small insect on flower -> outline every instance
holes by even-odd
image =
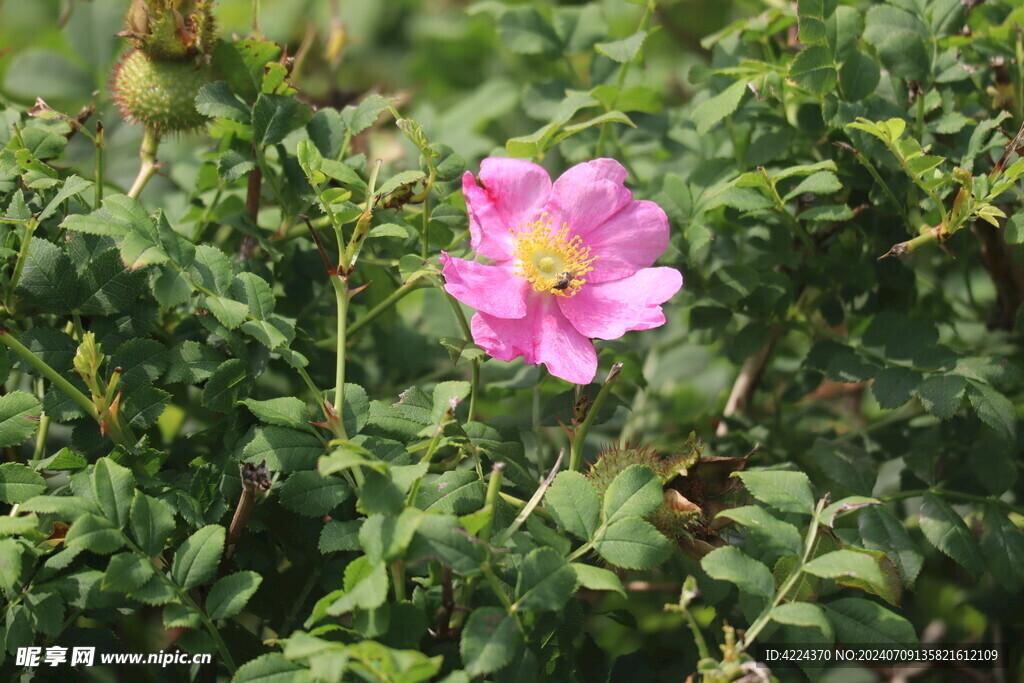
[[[558,275],[556,283],[552,286],[554,290],[563,291],[568,288],[575,277],[575,274],[570,271],[564,271]]]

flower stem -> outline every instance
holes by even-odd
[[[156,157],[160,139],[160,134],[147,126],[140,147],[141,166],[137,176],[128,194],[129,197],[137,199],[150,179],[155,173],[158,166]]]
[[[94,139],[95,151],[95,198],[94,209],[99,207],[103,198],[104,170],[104,128],[101,121],[96,124],[96,134]]]
[[[584,441],[599,411],[622,367],[622,363],[615,363],[609,372],[607,377],[589,409],[583,421],[573,434],[570,454],[569,471],[578,471],[581,463]]]
[[[746,632],[739,648],[741,652],[749,648],[758,634],[766,627],[771,620],[771,613],[775,607],[779,605],[796,584],[803,572],[803,567],[807,564],[814,549],[819,526],[819,517],[824,507],[826,501],[824,498],[819,501],[805,539],[804,552],[799,565],[794,569],[787,579],[778,590],[772,602],[764,609]]]
[[[474,358],[471,362],[472,371],[471,380],[470,400],[466,422],[474,421],[476,412],[477,398],[479,392],[480,364],[479,358]],[[458,300],[442,288],[442,290],[451,305],[465,336],[466,341],[472,341],[473,338],[470,325],[466,317]]]
[[[51,423],[51,419],[49,415],[44,412],[40,417],[40,423],[32,459],[34,461],[42,460],[45,456],[45,446],[49,428]]]
[[[24,236],[19,251],[16,263],[9,282],[5,306],[12,315],[15,307],[14,294],[26,263],[32,237],[38,225],[37,220],[33,217],[26,222]]]
[[[479,533],[479,538],[485,543],[489,541],[493,527],[493,519],[500,496],[500,491],[505,467],[505,463],[498,461],[492,468],[485,499],[485,509],[490,510],[491,516]]]
[[[331,281],[336,293],[337,319],[337,340],[334,409],[340,416],[343,412],[345,372],[345,353],[347,325],[348,299],[348,293],[347,280],[340,275],[331,275]],[[340,429],[344,432],[343,422],[338,423],[342,425]],[[341,438],[348,438],[343,432]]]

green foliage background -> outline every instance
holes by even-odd
[[[907,0],[888,2],[712,2],[466,3],[435,0],[260,2],[259,29],[295,57],[288,89],[263,74],[276,49],[200,95],[200,110],[216,118],[207,132],[164,139],[157,156],[164,165],[135,202],[122,197],[138,171],[141,130],[121,123],[107,93],[124,1],[0,3],[0,324],[26,351],[1,346],[0,497],[0,584],[5,596],[0,672],[13,679],[17,647],[91,643],[109,651],[159,651],[174,628],[178,648],[217,653],[216,675],[182,667],[165,675],[387,680],[681,680],[697,670],[708,680],[733,680],[750,656],[718,648],[737,627],[740,651],[756,642],[1004,642],[1010,679],[1024,671],[1024,540],[1020,482],[1024,268],[1019,155],[1008,143],[1024,122],[1024,16],[1014,3]],[[645,523],[661,505],[663,480],[645,466],[625,470],[606,491],[568,472],[543,489],[572,419],[573,387],[520,362],[486,361],[466,338],[458,307],[438,289],[437,253],[469,251],[459,177],[489,154],[533,158],[556,174],[580,161],[610,155],[627,166],[635,196],[659,201],[672,222],[672,244],[660,263],[680,268],[686,281],[662,328],[600,343],[599,382],[616,362],[624,367],[583,446],[588,461],[608,444],[638,442],[670,455],[687,452],[690,431],[702,438],[708,455],[749,459],[718,549],[696,558]],[[307,213],[329,243],[334,222],[347,240],[365,209],[430,175],[425,201],[375,209],[352,283],[369,284],[349,306],[343,441],[321,428],[320,388],[333,401],[337,336],[335,294],[300,214]],[[107,360],[96,368],[103,385],[120,366],[121,413],[134,439],[111,437],[30,354],[79,392],[91,393],[73,358],[91,331]],[[234,551],[224,556],[227,529],[242,490],[238,465],[265,460],[274,480]],[[227,46],[252,32],[252,2],[223,0],[215,10]],[[26,113],[37,97],[69,116],[95,102],[85,133]],[[865,670],[776,669],[779,679],[864,680]],[[94,130],[104,124],[104,204],[97,203]],[[258,215],[246,211],[247,182],[257,166],[263,174]],[[543,499],[526,521],[516,518],[539,489]],[[117,673],[80,667],[73,675],[99,680]],[[480,379],[470,418],[470,380],[478,363]]]

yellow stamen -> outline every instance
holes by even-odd
[[[598,256],[590,256],[590,247],[584,247],[579,236],[569,237],[569,227],[565,223],[557,232],[552,229],[551,220],[546,218],[547,214],[543,214],[539,220],[526,226],[527,230],[515,233],[516,243],[513,254],[516,260],[514,272],[528,280],[535,290],[569,297],[574,296],[586,281],[582,276],[593,270],[591,264]]]

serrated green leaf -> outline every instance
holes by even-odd
[[[270,426],[257,428],[253,433],[253,438],[243,446],[242,459],[247,462],[259,463],[265,460],[268,468],[274,471],[287,472],[315,469],[318,459],[324,452],[324,446],[316,436],[307,432],[281,427]]]
[[[642,465],[631,465],[616,476],[605,493],[602,508],[605,524],[611,524],[626,517],[645,517],[663,504],[664,496],[661,479],[649,467]]]
[[[310,517],[320,517],[327,514],[351,495],[351,490],[344,480],[333,476],[325,476],[315,471],[306,471],[292,473],[284,482],[274,488],[283,507],[299,514]]]
[[[203,391],[202,403],[205,407],[222,412],[229,412],[249,391],[252,384],[252,378],[244,361],[237,359],[230,359],[219,366],[210,377]]]
[[[7,447],[20,445],[30,438],[37,430],[42,407],[40,401],[30,394],[20,391],[13,391],[0,397],[0,447]]]
[[[9,462],[0,465],[0,501],[10,504],[17,504],[27,501],[40,494],[46,489],[45,481],[41,475],[29,467],[20,463]]]
[[[747,83],[743,81],[737,81],[718,94],[702,102],[695,107],[692,113],[692,118],[696,127],[698,134],[704,135],[717,123],[737,110],[747,90]]]
[[[515,619],[501,608],[493,607],[481,607],[474,610],[468,619],[462,633],[460,644],[460,651],[467,675],[476,676],[496,671],[506,666],[519,648],[523,640]]]
[[[306,403],[294,397],[281,397],[262,401],[253,399],[247,399],[242,402],[257,419],[268,424],[299,429],[307,428],[309,424]]]
[[[131,552],[126,552],[112,556],[103,577],[102,586],[103,590],[121,593],[127,593],[144,585],[155,573],[152,563]]]
[[[955,415],[967,387],[967,382],[960,375],[933,375],[921,383],[918,387],[918,396],[927,411],[941,420],[947,420]]]
[[[214,576],[223,551],[226,533],[224,527],[217,525],[208,525],[201,528],[184,541],[175,553],[171,570],[171,577],[178,585],[187,590],[207,582]]]
[[[178,383],[195,384],[209,378],[226,360],[224,356],[214,348],[194,341],[185,341],[180,343],[168,352],[168,367],[163,380],[168,383]]]
[[[600,521],[601,503],[598,492],[584,475],[578,472],[564,471],[558,474],[546,492],[544,497],[545,507],[561,528],[584,540],[592,539]]]
[[[22,276],[16,290],[25,305],[39,308],[51,313],[68,313],[76,307],[81,291],[81,287],[76,270],[67,254],[58,246],[48,241],[33,236],[30,242]]]
[[[578,583],[583,587],[593,590],[616,592],[625,599],[626,591],[619,576],[610,570],[580,563],[573,563],[569,565],[574,569]]]
[[[1007,441],[1013,443],[1016,438],[1016,428],[1017,418],[1013,403],[1001,393],[990,386],[976,382],[970,381],[967,390],[971,403],[980,419],[995,430]]]
[[[800,472],[778,471],[757,471],[755,472],[738,472],[738,476],[752,496],[763,503],[780,511],[806,515],[812,514],[814,509],[814,501],[807,475]]]
[[[904,367],[895,366],[883,369],[876,375],[871,388],[873,394],[881,407],[887,409],[894,409],[900,407],[910,400],[921,381],[921,374]]]
[[[286,659],[281,653],[274,653],[264,654],[240,666],[232,678],[232,683],[301,683],[310,680],[307,669]]]
[[[200,89],[195,101],[196,110],[203,115],[213,118],[225,118],[242,123],[248,123],[252,115],[248,106],[233,93],[227,83],[223,81],[217,81],[206,84]]]
[[[987,571],[1005,588],[1010,591],[1017,591],[1024,582],[1024,533],[1000,510],[994,505],[988,505],[985,510],[983,521],[983,533],[981,538],[980,547],[985,559]]]
[[[774,592],[774,583],[771,572],[767,566],[744,554],[737,548],[730,545],[710,551],[701,561],[701,566],[707,574],[713,578],[735,584],[742,591],[761,598],[770,599]]]
[[[923,565],[923,557],[901,521],[883,506],[872,506],[860,511],[858,518],[858,526],[864,546],[870,549],[885,552],[894,563],[904,583],[912,587]]]
[[[802,553],[803,547],[803,540],[799,531],[796,527],[773,516],[763,506],[749,505],[741,507],[728,509],[719,513],[717,517],[725,517],[741,524],[751,530],[752,534],[762,544],[768,546],[776,546],[782,554],[791,554],[796,555]]]
[[[859,598],[843,598],[823,605],[827,616],[834,629],[837,640],[842,643],[855,644],[905,645],[918,643],[913,626],[903,617],[896,614],[875,602]]]
[[[388,588],[388,577],[386,565],[382,562],[373,562],[365,555],[351,562],[345,569],[344,582],[344,593],[327,607],[327,614],[335,616],[348,613],[357,608],[364,609],[374,609],[381,606],[386,600]]]
[[[537,548],[528,554],[520,566],[513,607],[514,611],[560,611],[577,587],[576,575],[572,566],[557,552],[550,548]]]
[[[840,579],[849,578],[860,579],[880,589],[885,587],[885,578],[878,564],[870,555],[846,549],[841,549],[816,557],[803,566],[803,571],[822,578]]]
[[[343,551],[355,551],[360,549],[359,532],[363,522],[362,518],[343,522],[332,521],[325,525],[321,533],[318,544],[319,551],[324,554]]]
[[[475,471],[467,470],[450,470],[431,480],[424,480],[418,493],[415,504],[419,508],[426,511],[435,511],[458,515],[464,515],[479,509],[484,505],[485,491],[486,487]]]
[[[806,46],[796,57],[790,65],[789,77],[799,85],[820,96],[835,88],[838,79],[830,48],[823,44]]]
[[[291,128],[292,120],[297,108],[297,100],[290,96],[261,93],[258,97],[251,113],[254,143],[265,147],[277,144],[283,140]]]
[[[71,526],[66,535],[65,541],[69,547],[78,547],[99,554],[110,554],[121,548],[127,542],[121,531],[107,518],[91,514],[86,514],[79,517]]]
[[[224,297],[206,295],[203,300],[204,305],[216,318],[223,325],[230,330],[238,328],[246,319],[249,314],[249,308],[245,303]]]
[[[362,525],[359,531],[359,541],[371,562],[381,561],[390,562],[400,558],[406,551],[423,517],[423,512],[412,508],[406,508],[398,516],[382,514],[374,514],[369,516]]]
[[[409,550],[409,556],[414,557],[436,559],[460,575],[467,576],[479,573],[482,556],[480,545],[471,542],[465,530],[460,527],[457,518],[452,515],[431,514],[423,516]]]
[[[527,7],[513,7],[503,13],[498,22],[498,34],[502,45],[514,53],[534,55],[539,54],[551,56],[557,54],[561,48],[561,41],[554,29],[537,10]]]
[[[135,479],[130,470],[118,464],[109,458],[101,458],[95,465],[91,474],[91,482],[95,499],[102,513],[119,528],[124,528],[128,522],[130,508],[132,504]]]
[[[205,607],[210,619],[220,619],[233,617],[242,611],[252,596],[258,589],[262,581],[262,577],[254,571],[241,571],[221,578],[212,587],[206,599]]]
[[[633,61],[639,53],[648,35],[647,31],[642,30],[627,37],[616,41],[602,42],[598,43],[594,46],[597,52],[615,61],[623,64]]]
[[[151,557],[158,555],[163,549],[168,538],[175,528],[173,513],[158,500],[139,491],[135,491],[129,514],[129,529],[139,548],[146,554]]]
[[[929,542],[973,574],[978,575],[984,571],[985,563],[981,555],[976,541],[960,515],[941,497],[932,493],[925,493],[920,512],[920,528]]]
[[[833,629],[826,617],[824,610],[818,605],[805,602],[791,602],[778,605],[772,609],[770,616],[775,622],[791,625],[809,627],[818,629],[826,640],[831,642],[834,637]]]
[[[625,517],[606,527],[603,532],[598,533],[594,545],[599,555],[611,564],[626,569],[652,569],[666,560],[671,553],[672,543],[648,523],[638,517]]]

